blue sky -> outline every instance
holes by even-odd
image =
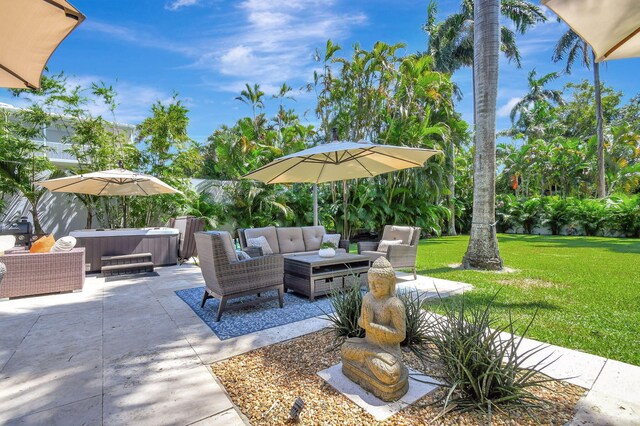
[[[104,1],[76,0],[72,3],[87,16],[87,20],[62,43],[49,62],[51,72],[65,71],[71,82],[84,84],[101,80],[115,87],[120,94],[117,121],[136,124],[149,114],[151,104],[157,100],[168,101],[176,91],[189,109],[190,127],[188,136],[202,143],[220,124],[231,124],[240,117],[251,114],[250,108],[235,99],[246,83],[258,83],[269,96],[284,82],[297,89],[311,81],[316,64],[313,59],[314,51],[324,47],[328,38],[344,47],[343,55],[349,56],[356,41],[367,50],[378,40],[390,43],[404,42],[407,46],[404,52],[411,53],[426,49],[427,38],[421,27],[426,17],[427,1],[405,0],[388,1],[376,0],[251,0],[235,1],[213,0],[168,0]],[[535,68],[539,75],[561,70],[563,66],[551,62],[552,50],[559,37],[568,27],[555,21],[553,13],[547,10],[550,21],[519,37],[518,43],[523,60],[521,69],[501,60],[498,102],[498,129],[508,128],[510,107],[526,92],[528,71]],[[604,83],[624,93],[626,99],[640,92],[636,74],[640,67],[640,59],[610,61],[601,67],[601,78]],[[472,103],[471,70],[462,70],[453,75],[465,96],[457,107],[467,121],[471,122]],[[312,124],[317,123],[312,111],[315,100],[311,94],[301,92],[296,95],[297,101],[288,103],[301,114],[308,110],[307,121]],[[575,65],[572,75],[561,78],[551,85],[559,88],[566,82],[592,78],[592,72]],[[440,0],[440,19],[460,8],[458,1]],[[0,102],[19,104],[5,91],[0,89]],[[270,101],[271,108],[268,113],[278,107],[276,101]],[[103,109],[97,104],[93,110],[99,114]]]

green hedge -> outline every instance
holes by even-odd
[[[563,233],[574,235],[585,235],[590,236],[603,235],[633,237],[640,237],[640,195],[631,196],[616,195],[603,199],[592,199],[562,198],[557,196],[537,197],[526,199],[517,199],[513,196],[501,195],[497,197],[496,212],[498,232],[518,232],[522,230],[530,235],[536,227],[549,229],[554,236]]]

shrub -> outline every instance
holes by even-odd
[[[361,311],[363,293],[359,284],[355,284],[345,291],[333,288],[330,296],[334,312],[326,314],[330,322],[329,331],[334,333],[334,343],[331,349],[339,347],[349,337],[364,337],[365,331],[357,324]],[[396,294],[398,298],[404,302],[406,318],[406,337],[401,346],[406,347],[419,357],[423,359],[423,347],[427,341],[428,325],[427,312],[421,309],[421,302],[418,290],[414,290]]]
[[[533,234],[533,228],[538,224],[539,220],[544,208],[544,204],[543,199],[539,198],[531,198],[521,203],[520,213],[518,216],[519,221],[521,225],[524,229],[525,233],[529,234]]]
[[[592,199],[585,199],[576,204],[575,208],[572,209],[572,213],[576,224],[581,226],[587,236],[594,236],[603,230],[608,218],[608,213],[604,203],[600,200]]]
[[[490,413],[494,406],[505,411],[513,409],[541,407],[544,403],[528,389],[540,385],[555,379],[539,378],[534,371],[546,366],[547,358],[531,366],[532,369],[523,368],[524,361],[544,348],[543,345],[518,353],[521,338],[514,336],[515,326],[511,319],[506,326],[500,327],[490,318],[490,312],[495,296],[485,308],[477,307],[466,307],[463,295],[461,303],[451,306],[443,304],[446,313],[442,316],[433,315],[428,340],[430,350],[425,351],[430,362],[441,367],[443,372],[439,378],[449,390],[443,394],[439,402],[443,404],[443,411],[458,410],[467,411],[476,409]],[[533,320],[533,318],[522,334],[523,338]]]
[[[360,315],[363,295],[359,279],[346,290],[332,289],[330,295],[331,302],[334,312],[332,313],[325,313],[330,321],[329,332],[333,332],[334,336],[334,340],[333,345],[330,350],[340,347],[347,338],[356,337],[364,337],[365,331],[359,326],[358,321]]]
[[[611,212],[610,221],[613,228],[628,237],[640,237],[640,195],[633,197],[610,197],[609,202],[609,208]]]
[[[428,315],[426,311],[422,309],[422,304],[420,298],[420,294],[417,290],[406,291],[398,294],[397,297],[404,303],[406,316],[406,339],[400,345],[408,348],[421,359],[424,359],[423,348],[427,341],[429,329]]]
[[[572,200],[555,197],[550,197],[544,206],[541,218],[541,224],[549,227],[553,235],[559,235],[560,232],[563,226],[567,225],[571,221],[572,205],[573,205]]]

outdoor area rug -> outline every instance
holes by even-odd
[[[295,322],[333,312],[329,297],[321,297],[312,302],[305,297],[294,293],[284,293],[283,308],[279,308],[277,299],[247,307],[231,310],[224,310],[220,322],[214,322],[219,304],[218,299],[208,299],[204,307],[200,307],[204,290],[204,286],[181,290],[175,292],[212,330],[222,341],[227,339],[286,324]],[[227,301],[227,309],[236,304],[246,302],[257,298],[256,294]],[[266,297],[277,295],[276,291],[261,293],[261,297]]]

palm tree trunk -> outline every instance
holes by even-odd
[[[450,193],[448,196],[448,206],[451,216],[448,222],[448,229],[447,234],[450,236],[456,236],[455,221],[455,206],[453,201],[455,197],[455,147],[453,141],[450,144],[449,158],[450,164],[450,169],[447,176],[447,180]]]
[[[468,248],[462,262],[464,268],[475,268],[491,270],[502,270],[502,259],[500,258],[495,228],[495,182],[496,160],[496,116],[499,52],[499,0],[476,0],[474,4],[474,84],[475,126],[474,193],[471,232]]]
[[[595,62],[595,55],[592,50],[594,66],[594,87],[595,93],[596,115],[597,152],[597,198],[602,198],[606,197],[605,167],[604,156],[604,146],[603,123],[603,114],[601,100],[601,91],[599,69],[599,63]]]

